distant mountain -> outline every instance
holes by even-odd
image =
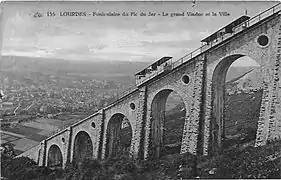
[[[255,66],[244,66],[246,67],[241,66],[237,67],[238,66],[230,66],[227,72],[226,78],[226,82],[232,81],[234,79],[241,76],[250,71],[255,69],[259,69],[259,67]]]
[[[118,61],[73,61],[60,59],[48,58],[27,57],[15,56],[2,56],[0,64],[0,71],[21,73],[24,72],[30,72],[51,73],[54,75],[66,75],[64,74],[73,75],[80,75],[93,77],[94,76],[99,78],[103,77],[107,78],[122,77],[132,77],[133,79],[135,73],[142,69],[146,67],[150,63],[144,62]],[[227,74],[226,80],[227,82],[247,72],[256,67],[230,67]]]
[[[42,58],[31,57],[9,56],[2,56],[0,64],[0,81],[1,79],[1,72],[13,79],[21,78],[25,76],[29,76],[29,77],[33,74],[34,78],[38,77],[38,72],[44,75],[62,77],[83,77],[83,79],[90,79],[109,80],[118,81],[123,84],[128,86],[134,84],[134,74],[138,71],[147,66],[147,62],[111,61],[73,61],[60,59]]]
[[[243,68],[244,72],[243,74],[241,70],[241,75],[231,80],[226,83],[226,90],[227,94],[231,94],[244,92],[247,93],[247,92],[260,90],[262,86],[262,82],[261,69],[260,67],[257,67],[252,69]]]
[[[53,72],[58,71],[63,71],[73,73],[77,72],[82,73],[80,72],[89,73],[107,73],[114,74],[133,75],[136,71],[140,70],[149,64],[146,62],[140,62],[118,61],[73,61],[60,59],[42,58],[31,57],[11,56],[2,56],[1,63],[1,70],[9,70],[26,71],[30,71],[35,70],[37,71],[41,70],[48,71],[48,70]]]

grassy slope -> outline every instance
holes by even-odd
[[[231,134],[236,134],[235,126],[240,126],[257,128],[257,123],[259,116],[260,107],[262,95],[262,91],[258,91],[251,94],[247,93],[236,94],[229,96],[226,97],[225,112],[225,122],[226,134],[232,135]]]

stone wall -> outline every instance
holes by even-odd
[[[191,114],[193,114],[192,120],[193,120],[189,126],[188,125],[189,128],[188,133],[190,136],[187,141],[193,140],[192,141],[193,143],[189,145],[189,150],[187,150],[187,146],[182,146],[181,151],[181,153],[184,153],[188,151],[194,154],[198,153],[202,153],[202,146],[203,144],[201,140],[203,139],[203,129],[204,118],[203,114],[204,110],[203,103],[204,105],[204,98],[203,94],[205,90],[204,84],[205,82],[204,80],[206,72],[206,65],[205,56],[200,57],[197,61],[196,61],[194,74],[195,80],[194,86],[193,89],[193,94],[192,98],[194,99],[194,104],[191,105],[192,109],[191,110]],[[184,133],[186,132],[185,130]]]
[[[278,67],[279,69],[279,74],[275,76],[275,81],[277,81],[276,89],[277,91],[276,98],[277,98],[275,110],[275,113],[272,115],[276,117],[276,124],[275,135],[274,139],[276,138],[281,139],[281,66],[280,68],[281,64],[281,25],[279,29],[278,39],[278,43],[277,58],[279,62],[277,63],[276,68]]]
[[[268,46],[268,54],[271,55],[266,64],[265,68],[263,68],[263,94],[260,113],[260,117],[258,123],[257,137],[255,146],[259,146],[264,145],[274,136],[275,131],[277,127],[275,110],[280,111],[281,109],[278,110],[277,102],[277,97],[278,89],[277,91],[278,80],[277,80],[280,75],[279,70],[280,62],[280,58],[277,51],[279,46],[279,42],[278,36],[280,33],[280,14],[274,20],[269,23],[269,31],[271,34],[270,42],[270,46]]]
[[[202,121],[203,120],[200,115],[202,113],[203,109],[202,104],[203,104],[202,100],[202,95],[203,87],[202,89],[203,83],[203,79],[205,68],[205,58],[204,56],[199,58],[198,59],[195,64],[194,79],[195,77],[193,91],[192,99],[193,97],[193,102],[191,106],[192,108],[190,113],[192,115],[188,131],[188,139],[184,142],[189,142],[189,146],[188,147],[184,146],[182,146],[181,151],[182,153],[189,152],[193,154],[196,154],[198,150],[197,148],[199,135],[200,135],[199,129],[200,121]]]
[[[131,154],[132,154],[134,158],[140,158],[142,159],[144,155],[143,147],[144,143],[144,132],[145,120],[147,109],[146,105],[147,101],[147,91],[146,87],[142,87],[144,88],[139,89],[139,93],[137,109],[137,117],[135,126],[135,130],[133,132],[134,134],[132,139],[132,143]]]
[[[281,93],[280,95],[281,86],[280,82],[281,72],[281,67],[280,69],[281,63],[281,23],[279,23],[279,29],[277,47],[277,51],[276,55],[275,66],[273,72],[273,78],[271,82],[272,90],[272,97],[270,105],[269,127],[268,132],[269,136],[268,137],[269,140],[281,139],[281,120],[280,115],[281,109],[280,105],[281,101],[280,99]]]

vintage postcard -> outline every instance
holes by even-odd
[[[1,179],[21,180],[30,179],[63,179],[67,180],[90,179],[138,179],[205,179],[209,178],[244,179],[248,178],[281,179],[281,165],[281,3],[277,1],[212,1],[189,0],[185,1],[0,1],[0,50],[0,103],[1,145]]]

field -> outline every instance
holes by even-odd
[[[53,134],[53,133],[82,119],[85,118],[85,115],[60,115],[62,116],[56,118],[62,118],[63,116],[63,119],[57,119],[39,118],[29,121],[20,123],[16,123],[10,126],[3,127],[2,125],[1,130],[1,145],[2,143],[6,143],[8,142],[14,145],[14,148],[16,152],[16,154],[19,154],[38,144],[41,141],[45,139],[49,136]],[[20,117],[15,118],[20,120]]]

